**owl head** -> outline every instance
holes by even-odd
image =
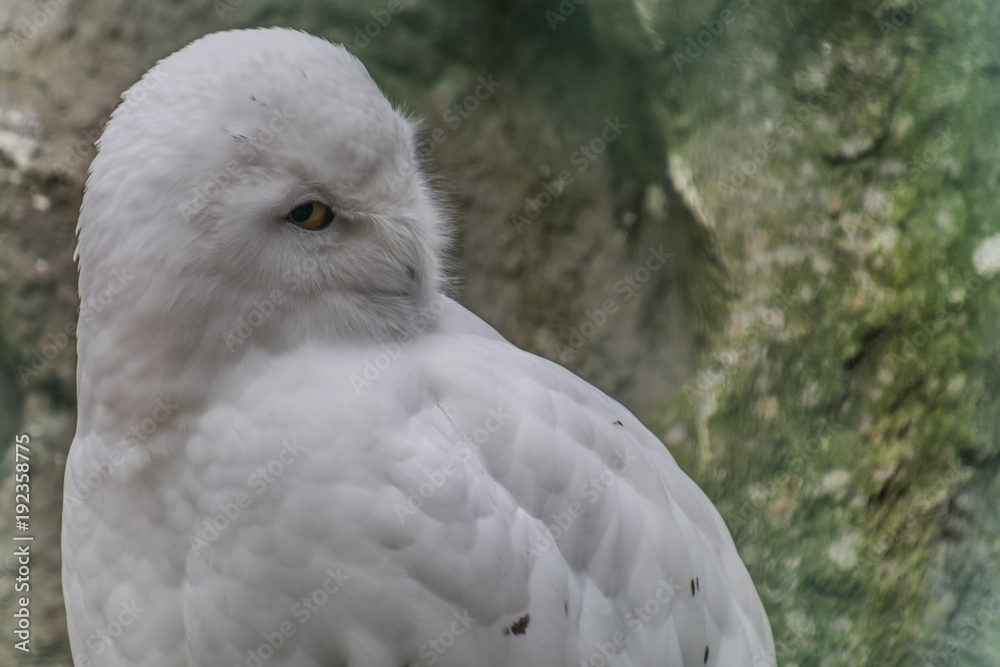
[[[359,61],[343,47],[288,28],[228,31],[206,36],[161,61],[124,95],[99,141],[99,152],[92,164],[78,226],[81,300],[80,351],[95,337],[94,350],[145,338],[145,344],[239,353],[251,344],[273,347],[311,341],[386,338],[404,333],[428,311],[444,280],[443,258],[448,236],[446,221],[420,169],[414,148],[415,125],[390,104]]]

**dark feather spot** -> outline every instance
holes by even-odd
[[[251,94],[250,93],[249,98],[252,101],[256,101],[255,95]]]
[[[509,629],[504,629],[503,634],[506,636],[510,634],[519,635],[524,635],[530,621],[530,614],[526,614],[513,623]]]
[[[696,584],[694,579],[692,579],[691,582],[691,593],[693,597],[695,593]]]
[[[611,423],[614,425],[623,426],[623,424],[621,420],[616,420]]]
[[[705,647],[704,658],[704,663],[707,664],[709,656],[709,647],[707,646]]]
[[[695,578],[696,585],[696,589],[700,592],[700,581],[698,577]]]
[[[564,601],[564,610],[566,615],[568,616],[568,601]]]

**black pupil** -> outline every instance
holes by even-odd
[[[292,220],[299,223],[304,222],[310,218],[313,212],[314,204],[310,202],[299,206],[292,210],[290,214]]]

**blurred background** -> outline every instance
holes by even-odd
[[[159,59],[207,32],[255,26],[289,25],[342,43],[361,59],[390,98],[423,121],[421,153],[454,215],[456,296],[516,344],[565,365],[619,399],[640,416],[721,509],[770,615],[781,666],[1000,665],[1000,209],[1000,4],[987,0],[818,2],[814,0],[439,0],[172,0],[0,0],[0,629],[0,665],[70,665],[60,585],[59,529],[64,458],[75,428],[76,217],[96,138],[122,93]],[[32,653],[14,650],[14,437],[31,435]]]

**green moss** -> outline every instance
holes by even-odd
[[[975,274],[970,259],[978,240],[1000,229],[996,207],[999,95],[983,80],[999,61],[996,46],[976,52],[978,37],[1000,26],[998,10],[969,1],[962,10],[922,4],[908,25],[883,37],[865,13],[844,8],[828,15],[826,29],[767,48],[796,53],[777,97],[797,103],[804,69],[824,70],[827,99],[817,119],[769,159],[766,171],[727,202],[708,202],[738,221],[717,231],[738,292],[729,314],[741,325],[707,341],[692,380],[666,401],[653,420],[679,461],[717,503],[733,532],[770,614],[782,664],[921,664],[927,646],[954,634],[944,620],[965,608],[953,599],[943,611],[928,582],[942,578],[940,556],[956,498],[968,490],[975,467],[996,471],[1000,364],[995,332],[1000,316],[1000,288]],[[674,137],[710,152],[716,124],[740,124],[737,109],[695,80],[683,82],[707,114],[702,135]],[[760,189],[768,175],[793,188],[804,163],[815,165],[811,176],[791,198]],[[850,154],[845,138],[871,138],[871,146]],[[780,327],[759,322],[765,308],[780,312]],[[961,650],[985,656],[973,637]],[[961,572],[941,588],[964,588]],[[747,238],[766,238],[764,245],[745,249]],[[814,55],[820,41],[829,45],[828,57]],[[740,75],[738,68],[713,73]],[[725,164],[703,168],[725,172]],[[877,62],[898,64],[878,70]]]

